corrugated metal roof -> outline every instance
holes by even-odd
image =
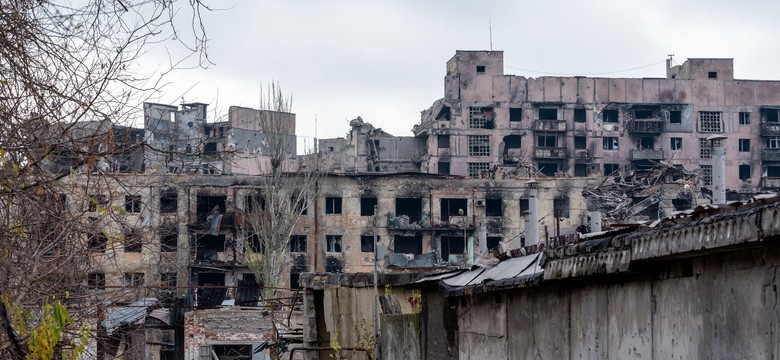
[[[452,277],[447,278],[442,280],[446,285],[454,287],[467,286],[479,275],[486,270],[482,268],[466,271],[462,273]]]
[[[159,300],[156,298],[144,298],[144,299],[133,302],[125,306],[119,306],[110,308],[107,310],[106,319],[100,323],[107,331],[110,336],[116,328],[125,323],[131,324],[146,317],[148,313],[148,308],[157,304]]]
[[[533,265],[538,265],[538,260],[542,255],[543,253],[534,254],[515,258],[511,258],[499,263],[495,267],[488,269],[472,280],[468,285],[480,284],[489,281],[497,281],[512,278],[518,276]],[[543,271],[543,268],[537,266],[539,272]]]

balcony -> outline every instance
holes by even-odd
[[[761,156],[761,160],[764,161],[780,161],[780,148],[776,148],[778,149],[762,149]]]
[[[630,156],[630,160],[660,160],[664,159],[663,150],[657,149],[631,149]]]
[[[760,134],[762,136],[780,136],[780,123],[778,122],[763,122],[765,123],[761,123]]]
[[[760,187],[766,189],[780,189],[780,177],[762,177]]]
[[[534,131],[546,131],[559,132],[563,132],[567,131],[567,124],[565,120],[535,120],[533,128]]]
[[[626,126],[629,133],[634,134],[659,134],[663,132],[664,120],[660,118],[651,118],[647,119],[636,119],[628,121]]]
[[[588,163],[592,160],[588,151],[589,150],[574,150],[574,158],[576,163]]]
[[[534,157],[540,159],[563,159],[567,158],[567,149],[564,147],[536,147],[534,150]]]

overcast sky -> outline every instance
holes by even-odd
[[[276,80],[286,93],[293,93],[293,110],[297,115],[299,135],[313,137],[316,133],[319,138],[343,137],[348,129],[348,121],[358,116],[394,135],[410,136],[412,126],[420,121],[420,112],[442,96],[446,61],[458,50],[485,50],[490,48],[489,23],[492,23],[492,48],[504,51],[505,73],[533,77],[557,74],[615,77],[664,77],[664,61],[671,52],[677,65],[689,57],[726,57],[735,59],[735,77],[745,79],[780,79],[780,45],[776,37],[780,32],[780,1],[691,1],[669,0],[637,1],[417,1],[312,1],[216,1],[211,3],[224,9],[207,13],[204,19],[209,39],[209,53],[214,65],[207,69],[178,70],[165,79],[170,83],[152,100],[163,103],[202,102],[210,104],[212,117],[226,114],[230,105],[257,107],[260,86]],[[144,60],[144,66],[154,67],[165,63],[159,51],[152,51]]]

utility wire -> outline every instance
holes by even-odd
[[[641,66],[625,69],[612,71],[593,73],[570,73],[550,72],[540,71],[528,69],[509,66],[505,65],[505,67],[510,69],[529,72],[548,75],[578,76],[594,76],[612,74],[630,71],[641,69],[653,66],[664,63],[666,60],[664,60],[657,62]]]

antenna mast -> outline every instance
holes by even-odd
[[[492,20],[493,19],[489,18],[489,44],[490,44],[489,48],[492,53]]]

